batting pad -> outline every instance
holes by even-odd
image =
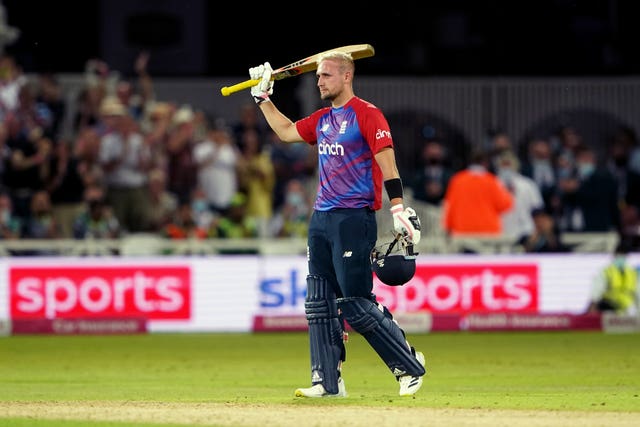
[[[338,298],[338,304],[345,319],[353,329],[362,335],[386,364],[395,376],[409,374],[413,376],[421,376],[425,374],[425,369],[412,354],[407,344],[403,331],[391,317],[386,315],[378,306],[368,299],[359,297]]]
[[[326,391],[331,394],[338,393],[339,366],[345,358],[345,349],[343,339],[343,330],[342,323],[339,318],[335,294],[325,279],[319,276],[309,275],[307,279],[307,294],[305,302],[305,311],[309,329],[310,350],[311,362],[312,384],[322,383]]]

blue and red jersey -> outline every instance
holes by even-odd
[[[376,106],[357,97],[354,97],[341,108],[325,107],[296,122],[296,127],[303,140],[312,145],[316,145],[318,150],[319,178],[318,191],[314,207],[317,211],[326,211],[337,208],[359,208],[368,207],[374,210],[380,209],[382,205],[382,173],[374,157],[376,153],[385,147],[394,147],[388,122],[382,113]]]

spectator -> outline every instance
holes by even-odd
[[[211,209],[204,193],[200,188],[196,188],[192,193],[191,198],[191,207],[193,216],[197,226],[205,230],[209,230],[212,226],[214,221],[217,217]]]
[[[138,77],[138,86],[126,79],[119,78],[115,85],[115,94],[127,110],[129,115],[139,122],[144,117],[147,106],[152,101],[154,97],[152,80],[147,70],[147,67],[150,56],[149,52],[143,51],[136,58],[134,64],[134,69]]]
[[[247,206],[247,197],[242,193],[238,192],[234,196],[227,214],[218,221],[216,227],[215,236],[221,238],[253,238],[258,237],[258,227],[254,218],[248,216],[246,212]]]
[[[162,232],[166,225],[170,223],[176,212],[178,207],[178,200],[173,193],[167,191],[166,180],[166,174],[161,168],[155,168],[149,172],[148,182],[149,188],[149,211],[150,215],[149,222],[149,231]]]
[[[256,134],[259,144],[259,148],[262,150],[266,132],[260,115],[254,103],[247,103],[240,106],[239,119],[237,122],[232,124],[232,130],[234,139],[238,145],[239,149],[243,150],[244,138],[245,132],[250,131]]]
[[[19,239],[22,235],[22,223],[21,219],[13,214],[13,208],[11,199],[9,195],[5,193],[0,193],[0,240]]]
[[[49,135],[56,141],[61,135],[63,122],[67,109],[67,107],[62,88],[56,76],[48,73],[43,73],[38,76],[38,89],[36,93],[36,102],[40,105],[44,106],[50,113],[51,117],[49,129]]]
[[[105,130],[105,125],[102,120],[102,114],[100,110],[105,99],[109,95],[113,96],[115,92],[115,85],[119,78],[119,73],[111,71],[107,63],[98,59],[94,58],[86,61],[84,75],[84,86],[79,93],[77,101],[77,109],[73,121],[73,126],[75,133],[87,126],[95,127],[101,137]]]
[[[317,185],[316,175],[317,171],[317,150],[306,144],[295,144],[283,143],[270,128],[267,132],[267,145],[270,149],[271,160],[273,164],[275,176],[275,184],[273,192],[273,201],[274,209],[279,209],[285,201],[286,195],[286,188],[290,180],[295,179],[301,181],[305,187],[311,187],[315,189]]]
[[[84,199],[85,207],[83,211],[74,221],[74,238],[79,239],[85,239],[89,238],[98,239],[108,239],[121,237],[121,228],[118,221],[110,207],[106,202],[104,190],[98,186],[92,185],[85,188]]]
[[[55,135],[53,129],[55,116],[45,103],[38,102],[33,84],[29,83],[21,86],[18,95],[18,104],[15,113],[21,124],[23,132],[27,135],[33,135],[44,136],[50,139],[55,139]]]
[[[40,190],[33,194],[31,202],[31,213],[25,231],[24,237],[36,239],[55,239],[60,238],[60,227],[53,215],[50,197],[48,192],[44,190]],[[47,252],[39,251],[35,254],[48,254]]]
[[[571,249],[562,242],[560,233],[552,215],[543,210],[539,210],[532,213],[534,225],[534,231],[524,240],[523,245],[525,252],[532,253],[554,253],[569,252]]]
[[[150,154],[147,146],[133,119],[127,113],[123,105],[116,99],[108,97],[102,104],[101,113],[105,119],[108,130],[101,138],[99,160],[105,173],[104,177],[107,190],[107,200],[124,231],[136,233],[148,230],[149,208],[148,196],[147,175],[150,165]]]
[[[74,156],[78,161],[78,172],[82,178],[84,186],[100,186],[104,185],[104,172],[99,160],[100,150],[100,136],[95,128],[90,127],[86,127],[80,130],[76,137],[74,147]]]
[[[50,160],[50,179],[47,180],[45,187],[49,193],[51,199],[53,216],[58,224],[61,238],[73,238],[73,224],[77,216],[82,212],[83,206],[83,197],[85,186],[85,182],[79,160],[75,154],[71,152],[71,145],[69,141],[62,140],[57,143],[54,153]]]
[[[191,203],[187,201],[180,204],[175,214],[170,222],[164,227],[163,232],[164,236],[171,239],[186,239],[191,238],[200,239],[204,239],[208,237],[208,229],[199,226],[196,222]]]
[[[167,150],[170,133],[172,129],[172,119],[175,112],[175,106],[167,102],[156,102],[147,108],[148,113],[140,123],[145,139],[145,144],[149,147],[152,167],[166,169],[168,161],[167,156]]]
[[[533,212],[544,209],[544,203],[539,189],[535,182],[530,178],[523,175],[519,172],[519,161],[515,154],[510,150],[505,150],[496,159],[496,164],[498,177],[514,197],[514,203],[512,209],[502,214],[502,219],[503,235],[514,239],[518,244],[522,244],[534,231],[535,227],[532,214]]]
[[[607,146],[608,154],[605,165],[607,170],[614,176],[618,184],[618,198],[621,200],[625,200],[627,196],[629,182],[630,180],[629,161],[630,147],[626,140],[614,136]]]
[[[165,148],[167,157],[168,189],[177,197],[181,204],[189,202],[191,194],[197,183],[197,169],[193,154],[195,143],[194,113],[190,107],[185,105],[179,108],[173,116],[172,121],[167,140],[167,144]]]
[[[514,151],[512,140],[510,136],[507,132],[502,130],[498,130],[493,132],[490,136],[489,147],[489,154],[490,158],[489,163],[489,170],[494,173],[495,173],[497,169],[497,165],[496,163],[499,156],[506,151]]]
[[[557,180],[552,148],[550,142],[544,138],[533,138],[529,143],[527,156],[521,168],[521,173],[534,180],[540,191],[546,208],[550,213],[553,209],[552,206],[558,202],[553,198],[557,196]]]
[[[563,204],[567,209],[569,223],[565,231],[590,232],[597,232],[620,231],[621,217],[616,179],[609,171],[597,165],[595,152],[591,148],[583,147],[576,152],[576,163],[577,177],[563,181],[560,185],[563,192]]]
[[[613,258],[607,266],[599,272],[594,281],[592,289],[591,300],[588,311],[591,312],[612,312],[617,314],[632,315],[637,315],[640,311],[640,290],[638,280],[638,272],[636,268],[628,263],[627,259],[630,249],[628,243],[622,240],[616,248],[613,254]]]
[[[570,163],[575,163],[577,152],[584,147],[584,141],[581,133],[574,127],[570,125],[560,127],[556,135],[557,140],[556,157],[561,156],[565,156]]]
[[[39,132],[28,134],[22,132],[21,125],[16,116],[11,112],[5,118],[9,137],[7,144],[11,151],[11,158],[5,173],[5,184],[11,196],[15,214],[26,222],[30,214],[31,198],[36,191],[44,188],[44,177],[48,177],[48,172],[52,147],[52,141],[44,136]]]
[[[621,238],[628,240],[631,249],[640,249],[640,211],[634,206],[628,204],[624,204],[621,208]]]
[[[632,165],[634,161],[633,157],[640,154],[640,150],[638,146],[635,132],[632,128],[620,127],[614,134],[609,146],[609,157],[607,160],[607,168],[616,178],[618,185],[618,195],[620,202],[621,230],[623,238],[629,238],[632,248],[640,239],[640,170],[636,170]],[[640,160],[639,156],[636,160]]]
[[[93,86],[89,87],[85,87],[80,90],[75,100],[75,111],[72,123],[72,130],[74,134],[77,134],[87,127],[93,128],[95,127],[98,132],[98,126],[100,119],[99,107],[104,96],[103,90],[97,86]]]
[[[505,151],[511,151],[514,149],[510,135],[506,131],[500,130],[494,132],[491,136],[490,146],[490,150],[492,155],[498,155]]]
[[[241,155],[234,144],[230,130],[223,126],[219,125],[209,131],[206,139],[195,146],[194,151],[194,159],[197,166],[197,185],[203,192],[210,210],[220,215],[226,214],[232,199],[238,190],[238,168]]]
[[[28,83],[28,80],[22,69],[18,64],[13,56],[0,53],[0,121],[4,115],[10,112],[15,112],[19,106],[19,94],[22,87]]]
[[[447,164],[445,156],[445,149],[440,141],[432,140],[425,143],[423,147],[421,160],[423,166],[417,170],[412,180],[413,198],[434,206],[441,206],[445,193],[454,172]]]
[[[457,172],[452,176],[443,201],[443,228],[450,235],[478,235],[499,236],[502,232],[501,216],[513,207],[513,197],[497,177],[488,171],[489,163],[489,156],[486,152],[478,151],[472,155],[470,163],[466,169]]]
[[[308,195],[302,182],[297,179],[292,179],[287,182],[285,201],[283,205],[276,211],[271,223],[271,230],[270,235],[277,237],[301,237],[306,238],[308,231],[308,223],[310,218],[312,202]]]
[[[239,167],[240,187],[247,197],[247,201],[246,214],[254,220],[258,227],[260,237],[264,237],[268,236],[269,223],[273,215],[273,192],[275,184],[275,171],[269,153],[265,150],[260,150],[260,143],[257,132],[249,130],[244,132],[245,138],[241,151],[242,155]]]

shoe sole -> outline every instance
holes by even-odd
[[[403,397],[412,396],[420,390],[423,382],[423,376],[419,376],[421,377],[414,377],[413,381],[417,381],[417,385],[412,389],[410,389],[410,391],[406,393],[402,393],[399,395]],[[415,356],[419,363],[424,367],[425,367],[426,362],[424,354],[421,352],[417,352],[416,351]]]
[[[296,389],[294,393],[295,397],[314,398],[323,398],[327,397],[331,398],[336,397],[347,397],[346,386],[345,388],[344,381],[340,380],[338,387],[340,391],[336,394],[324,394],[320,396],[312,396],[306,395],[303,391],[303,389]]]
[[[319,396],[310,396],[305,394],[302,390],[299,389],[295,391],[295,397],[308,398],[335,398],[346,397],[346,391],[344,395],[340,393],[334,394],[326,394]]]

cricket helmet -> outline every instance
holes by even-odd
[[[413,245],[406,242],[399,234],[392,242],[374,248],[371,253],[371,257],[372,269],[380,281],[389,286],[402,286],[414,277],[416,269],[416,259],[417,253],[413,253]],[[392,253],[393,248],[399,242],[399,247],[397,251]],[[385,251],[384,246],[388,246]]]

